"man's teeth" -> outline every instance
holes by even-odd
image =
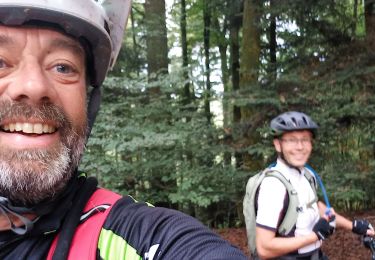
[[[18,132],[22,132],[30,134],[52,133],[56,131],[55,127],[52,126],[47,124],[37,123],[20,123],[16,122],[18,123],[13,123],[7,124],[3,126],[3,130],[12,132],[16,131]]]

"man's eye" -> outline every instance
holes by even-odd
[[[2,69],[8,67],[7,63],[2,59],[0,57],[0,69]]]
[[[59,64],[55,66],[55,67],[57,71],[57,72],[65,74],[73,73],[74,71],[74,70],[71,66],[64,64]]]

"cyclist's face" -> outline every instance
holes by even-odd
[[[303,167],[308,160],[310,156],[312,149],[312,140],[313,140],[311,131],[306,130],[301,131],[295,131],[284,133],[280,139],[274,139],[274,145],[277,152],[282,154],[287,162],[293,166],[298,167]]]
[[[21,28],[0,26],[0,191],[3,196],[5,191],[13,194],[6,194],[14,199],[37,201],[61,188],[68,177],[71,165],[76,164],[83,149],[86,129],[86,98],[85,57],[84,52],[78,42],[58,32],[49,29]],[[23,198],[16,198],[23,192]]]

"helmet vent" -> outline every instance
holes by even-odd
[[[309,125],[309,123],[306,119],[305,117],[301,118],[303,119],[305,125]]]
[[[292,116],[291,120],[293,124],[293,126],[296,126],[294,127],[298,126],[298,124],[297,120],[293,117]]]

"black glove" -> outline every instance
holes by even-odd
[[[370,224],[367,220],[361,219],[360,220],[354,219],[352,223],[352,232],[357,234],[360,235],[366,235],[367,231],[367,230],[371,228]]]
[[[318,222],[314,225],[313,230],[316,234],[320,240],[324,240],[328,238],[332,233],[332,229],[329,223],[326,219],[322,218],[320,218]]]

